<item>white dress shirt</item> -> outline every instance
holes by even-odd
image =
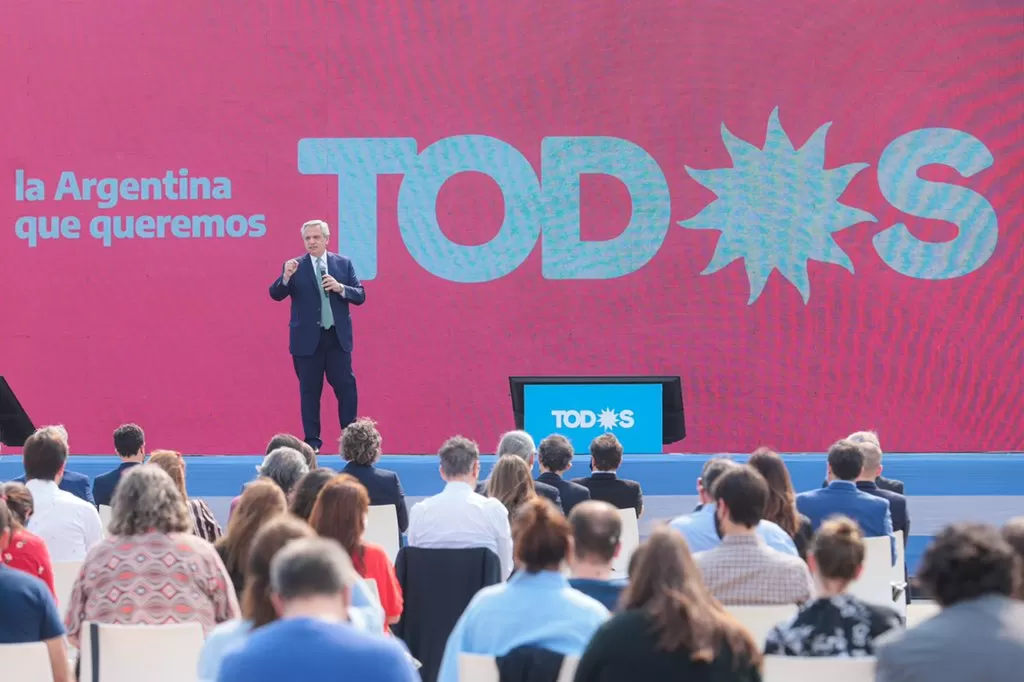
[[[507,578],[513,570],[513,546],[507,509],[500,501],[477,494],[468,483],[460,482],[449,482],[441,493],[417,503],[410,511],[407,537],[409,546],[439,549],[452,549],[484,547],[494,551],[500,559],[503,578]]]
[[[90,549],[103,539],[103,528],[97,508],[68,492],[61,490],[54,481],[31,479],[25,483],[32,495],[34,511],[27,524],[27,529],[44,540],[53,562],[83,561]]]

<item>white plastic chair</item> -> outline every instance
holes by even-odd
[[[81,569],[82,561],[69,561],[67,562],[53,562],[54,584],[58,607],[61,613],[65,614],[69,603],[74,584],[77,579]]]
[[[400,548],[400,533],[398,523],[396,505],[376,505],[369,507],[367,526],[363,536],[363,540],[380,546],[385,549],[392,563],[394,563]]]
[[[907,607],[906,620],[906,624],[907,628],[912,628],[933,617],[938,614],[941,609],[937,603],[931,602],[913,602]]]
[[[622,533],[620,537],[621,548],[619,554],[612,560],[612,570],[616,573],[626,575],[631,556],[636,550],[640,543],[638,519],[634,508],[619,509],[622,526]]]
[[[829,682],[874,682],[875,658],[795,657],[770,655],[764,657],[764,669],[763,682],[821,682],[825,679]]]
[[[25,644],[6,644],[0,645],[0,670],[3,670],[6,679],[28,682],[52,680],[53,676],[47,646],[43,641]]]
[[[848,590],[850,594],[868,603],[894,608],[895,604],[892,595],[894,570],[892,563],[891,543],[888,536],[865,538],[866,551],[862,572],[859,578],[851,584]],[[901,569],[899,582],[903,582]]]
[[[796,604],[783,605],[731,606],[726,607],[728,612],[740,622],[752,635],[759,648],[763,650],[768,633],[773,627],[789,620],[797,613],[798,608]]]
[[[459,682],[499,682],[500,678],[495,657],[484,655],[462,653],[459,657]],[[572,682],[580,659],[574,656],[565,656],[560,670],[557,682]]]
[[[99,513],[104,531],[107,531],[112,517],[112,507],[105,505],[99,505]]]
[[[201,624],[194,623],[162,625],[117,625],[85,623],[82,627],[80,638],[81,666],[79,682],[96,682],[93,673],[92,640],[95,628],[99,638],[99,682],[194,682],[197,678],[197,665],[204,638]]]

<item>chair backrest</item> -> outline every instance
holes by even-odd
[[[485,655],[464,653],[459,655],[459,682],[499,682],[500,676],[495,657]],[[565,656],[556,682],[573,682],[580,658],[575,656]]]
[[[112,515],[112,508],[108,505],[99,505],[99,513],[101,520],[102,526],[105,531],[107,530],[111,521]]]
[[[740,622],[752,635],[759,648],[763,650],[768,633],[775,626],[787,621],[797,613],[798,607],[794,604],[784,605],[730,606],[726,607],[728,612]]]
[[[6,679],[28,682],[38,680],[53,680],[53,673],[51,667],[47,645],[42,642],[23,644],[0,644],[0,668],[3,672]]]
[[[64,614],[70,601],[72,590],[80,572],[82,564],[82,561],[69,561],[65,562],[55,562],[52,564],[54,579],[54,584],[58,608]]]
[[[397,510],[395,505],[375,505],[369,507],[367,526],[363,535],[363,540],[380,546],[385,549],[393,564],[400,549],[400,534],[397,516]]]
[[[575,677],[576,670],[579,664],[580,658],[575,656],[565,656],[563,662],[557,682],[573,682]]]
[[[197,666],[205,635],[200,624],[194,623],[159,625],[114,625],[89,623],[83,624],[80,645],[81,661],[79,682],[137,682],[142,679],[148,682],[194,682],[197,678]]]
[[[848,589],[849,593],[869,603],[893,608],[894,604],[892,593],[894,570],[892,565],[891,542],[888,536],[865,538],[866,552],[862,572],[859,578],[852,583]],[[899,577],[902,582],[902,570]]]
[[[640,543],[639,528],[638,520],[635,508],[619,509],[622,526],[622,533],[620,539],[621,548],[619,553],[612,562],[612,568],[615,573],[626,575],[630,559]]]
[[[380,596],[379,587],[377,583],[376,579],[368,578],[363,579],[379,604],[380,602]]]
[[[824,680],[831,682],[874,682],[875,658],[796,657],[768,655],[764,657],[764,669],[763,682],[820,682]]]
[[[906,627],[911,628],[933,617],[940,612],[941,608],[936,602],[919,602],[915,601],[908,605],[906,617]]]

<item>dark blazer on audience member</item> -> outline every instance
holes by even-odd
[[[887,490],[904,496],[904,482],[894,479],[888,479],[881,476],[878,476],[875,481],[876,485],[883,490]],[[828,480],[823,481],[821,488],[824,488],[828,486]]]
[[[564,512],[567,516],[576,504],[592,498],[589,489],[579,484],[564,480],[560,475],[552,472],[542,472],[535,482],[535,485],[542,483],[555,487],[559,492],[561,499],[561,504]]]
[[[894,532],[903,530],[904,536],[904,545],[910,536],[910,524],[906,496],[882,488],[872,481],[857,481],[857,488],[863,492],[888,500]]]
[[[635,481],[618,478],[615,472],[594,471],[590,477],[574,479],[572,482],[586,487],[590,492],[591,499],[605,501],[620,509],[635,508],[638,518],[641,514],[643,507],[642,491],[640,485]]]
[[[404,492],[397,474],[391,471],[352,462],[348,462],[341,472],[355,477],[366,488],[370,498],[370,505],[395,505],[397,512],[399,532],[404,533],[408,526],[408,511],[405,501]]]
[[[97,476],[94,480],[93,485],[93,492],[96,505],[110,505],[114,491],[121,477],[126,470],[139,464],[135,462],[124,462],[116,469]]]
[[[556,505],[559,509],[564,511],[560,494],[559,489],[546,483],[535,481],[534,486],[537,494],[548,499]],[[475,492],[484,496],[488,496],[487,488],[489,479],[478,482]]]
[[[97,504],[93,498],[90,481],[89,477],[84,474],[70,471],[65,471],[62,479],[59,484],[59,488],[76,496],[95,506]],[[26,478],[23,474],[22,476],[14,480],[14,482],[25,483]]]

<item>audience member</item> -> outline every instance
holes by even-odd
[[[487,496],[501,502],[507,510],[511,521],[520,507],[530,499],[536,495],[534,482],[526,462],[514,455],[505,455],[500,457],[493,469],[487,483]]]
[[[502,656],[518,647],[527,645],[552,651],[558,654],[578,656],[586,646],[595,631],[608,617],[608,610],[597,601],[571,588],[568,581],[560,572],[560,568],[571,552],[572,540],[569,523],[550,500],[535,497],[524,505],[515,519],[514,529],[515,549],[518,571],[508,582],[481,589],[466,608],[449,637],[438,677],[438,682],[458,682],[458,655],[468,653]]]
[[[396,473],[375,467],[382,454],[382,437],[373,420],[361,417],[345,428],[340,440],[341,454],[347,463],[341,472],[353,476],[365,487],[369,495],[371,505],[395,505],[400,533],[404,533],[408,526],[408,514],[403,489]]]
[[[80,499],[85,501],[94,506],[97,506],[92,493],[90,480],[87,475],[76,472],[65,470],[57,482],[59,489],[69,493]],[[64,426],[59,425],[41,427],[35,433],[53,437],[63,442],[68,452],[70,452],[69,439],[68,433]],[[13,481],[23,483],[27,482],[27,470],[26,474]]]
[[[444,443],[439,452],[441,478],[447,483],[443,491],[416,504],[410,511],[408,534],[408,545],[413,547],[454,549],[473,547],[483,547],[495,552],[501,562],[503,578],[512,572],[512,541],[507,510],[500,501],[491,499],[474,492],[480,472],[479,451],[477,443],[461,436],[455,436]]]
[[[782,528],[792,539],[798,554],[802,559],[806,560],[808,548],[813,535],[813,529],[809,519],[796,510],[796,497],[789,472],[782,458],[769,448],[759,448],[749,457],[748,464],[762,474],[769,486],[769,496],[764,518]]]
[[[496,450],[496,456],[499,460],[504,455],[514,455],[520,457],[526,464],[532,475],[533,466],[536,456],[536,449],[533,438],[525,431],[516,430],[507,432],[502,435]],[[561,510],[562,504],[558,488],[544,483],[534,483],[535,493],[550,500]],[[483,480],[476,487],[476,493],[487,496],[488,480]]]
[[[874,640],[885,632],[902,626],[901,618],[893,609],[864,602],[846,592],[849,585],[860,575],[866,551],[862,531],[854,521],[841,517],[835,517],[823,523],[813,542],[809,564],[816,581],[818,597],[800,608],[796,616],[771,630],[767,638],[765,653],[805,657],[869,657],[875,655]]]
[[[877,433],[870,431],[858,431],[848,436],[847,440],[858,445],[867,443],[873,445],[881,452],[881,445]],[[904,485],[903,481],[892,479],[887,479],[881,475],[881,468],[879,468],[879,474],[875,480],[877,486],[881,489],[904,495]]]
[[[0,562],[0,645],[44,642],[47,648],[54,682],[70,682],[70,674],[64,636],[65,631],[54,599],[44,583],[37,578]],[[15,524],[6,502],[0,498],[0,553],[5,553],[15,531]]]
[[[892,524],[894,532],[903,531],[904,546],[909,539],[910,531],[910,523],[907,500],[903,495],[881,487],[876,484],[882,469],[881,461],[883,454],[879,446],[875,442],[865,441],[856,444],[863,456],[863,468],[855,483],[857,489],[863,492],[888,501]]]
[[[263,463],[257,467],[257,473],[262,477],[267,477],[264,468],[270,455],[275,451],[282,448],[292,449],[300,453],[306,466],[306,472],[317,468],[317,454],[310,445],[293,435],[284,433],[278,433],[269,441],[265,451],[265,458]],[[295,465],[294,458],[289,458],[286,467],[284,461],[274,464],[275,475],[272,479],[281,484],[277,479],[289,480],[286,495],[290,495],[295,485],[302,475],[291,470]],[[229,522],[240,500],[240,496],[236,496],[231,502],[229,508]]]
[[[981,680],[988,682],[1018,682],[1024,669],[1024,603],[1011,597],[1015,588],[1015,559],[1013,550],[996,529],[985,524],[955,524],[940,531],[923,556],[917,577],[927,593],[942,607],[939,613],[912,628],[888,633],[876,642],[876,682],[963,682]]]
[[[278,485],[267,479],[260,479],[250,484],[243,493],[235,513],[229,519],[227,531],[214,545],[227,570],[236,594],[240,596],[244,587],[244,569],[248,562],[248,555],[252,541],[259,529],[272,518],[286,511],[287,503],[284,493]]]
[[[26,529],[27,524],[33,513],[33,500],[30,492],[24,484],[12,482],[7,484],[0,484],[0,501],[6,502],[12,518],[10,533],[6,547],[0,549],[0,564],[4,564],[14,569],[23,571],[44,581],[56,599],[52,564],[49,552],[44,541]]]
[[[289,509],[291,513],[304,521],[308,521],[317,497],[324,486],[339,474],[335,470],[322,467],[310,471],[299,480],[292,492],[289,502]]]
[[[571,468],[574,455],[574,450],[570,441],[564,436],[557,434],[553,434],[542,440],[539,447],[538,457],[541,473],[536,480],[552,486],[558,490],[561,498],[561,505],[566,515],[570,514],[575,505],[590,499],[590,491],[582,485],[565,480],[563,476]]]
[[[727,605],[760,605],[802,603],[813,597],[813,583],[806,564],[796,556],[788,555],[772,549],[758,537],[756,529],[763,518],[769,495],[768,485],[763,476],[749,465],[739,465],[721,474],[714,485],[715,516],[722,542],[717,548],[696,554],[695,559],[708,589],[718,600]]]
[[[38,431],[27,439],[23,448],[23,459],[27,480],[25,484],[32,496],[34,510],[26,528],[44,541],[54,562],[79,561],[84,559],[88,551],[103,538],[102,522],[95,506],[59,488],[58,483],[64,474],[68,453],[67,441],[53,428]]]
[[[199,622],[207,633],[217,624],[238,617],[238,605],[234,592],[229,588],[230,578],[212,546],[191,534],[192,523],[186,505],[172,479],[159,467],[144,464],[133,468],[123,475],[114,494],[109,535],[90,551],[73,586],[66,621],[69,641],[77,647],[81,629],[86,622],[130,625]]]
[[[622,592],[627,584],[626,580],[612,577],[612,562],[621,550],[622,521],[618,510],[608,503],[595,500],[586,500],[575,505],[568,517],[574,542],[568,561],[571,571],[570,586],[601,602],[610,612],[615,610]]]
[[[590,445],[590,465],[592,473],[590,477],[577,478],[573,482],[586,487],[590,492],[591,499],[605,501],[620,509],[635,509],[638,519],[642,513],[643,507],[642,491],[638,482],[617,478],[617,469],[621,466],[623,455],[623,447],[613,433],[606,433],[594,439]]]
[[[283,680],[329,680],[341,677],[362,682],[418,682],[419,678],[409,656],[397,642],[382,635],[362,632],[347,622],[352,587],[357,577],[349,559],[336,542],[319,538],[308,538],[293,541],[277,552],[270,564],[271,601],[280,618],[254,631],[239,648],[227,654],[216,677],[219,682],[279,682]]]
[[[187,504],[192,522],[192,533],[211,543],[215,543],[222,536],[222,530],[212,511],[203,499],[188,497],[185,473],[185,461],[180,452],[166,450],[156,450],[151,454],[150,463],[161,468],[169,475]]]
[[[94,497],[96,505],[110,506],[116,486],[125,471],[144,462],[146,457],[145,450],[145,436],[143,430],[136,424],[130,423],[119,426],[113,433],[113,442],[115,451],[121,460],[121,464],[115,469],[97,476],[93,482],[93,489]]]
[[[827,488],[805,492],[797,495],[797,509],[808,517],[816,531],[825,519],[835,515],[842,515],[853,519],[860,525],[866,537],[889,537],[892,545],[892,560],[895,564],[896,556],[892,518],[887,500],[857,489],[855,481],[859,478],[864,467],[864,455],[859,445],[847,440],[841,440],[831,446],[828,453],[828,474],[829,484]]]
[[[286,496],[290,494],[296,484],[309,470],[304,457],[299,450],[288,447],[279,447],[271,452],[265,457],[263,462],[257,469],[259,476],[272,481],[279,486]]]
[[[643,680],[700,680],[706,682],[756,682],[760,680],[761,654],[749,633],[725,611],[702,584],[699,572],[682,537],[670,527],[655,529],[648,541],[632,556],[637,557],[630,575],[630,584],[623,596],[623,610],[600,628],[586,647],[576,671],[575,682],[631,682]]]
[[[251,632],[278,620],[278,615],[271,600],[270,577],[270,564],[277,553],[293,540],[316,537],[316,532],[306,523],[288,514],[281,514],[266,523],[256,535],[253,541],[246,570],[245,587],[240,602],[242,617],[219,625],[208,636],[202,649],[198,666],[198,675],[200,682],[211,682],[216,679],[224,656],[242,644]],[[359,591],[353,589],[353,603],[348,612],[349,622],[356,628],[366,631],[380,631],[382,620],[375,608],[365,601],[358,607]]]
[[[1014,550],[1017,556],[1018,576],[1016,597],[1024,601],[1024,516],[1019,516],[1009,520],[1005,525],[1002,532],[1004,538]]]
[[[403,595],[392,563],[385,549],[363,540],[369,507],[369,497],[365,488],[359,481],[347,474],[340,474],[325,485],[318,496],[309,519],[310,526],[321,536],[337,541],[349,556],[359,576],[365,579],[375,581],[388,625],[398,623],[403,609]]]
[[[714,492],[714,484],[721,475],[740,466],[736,461],[722,457],[708,459],[703,465],[701,475],[697,481],[697,490],[701,503],[695,512],[675,518],[669,523],[675,530],[682,534],[688,545],[688,549],[694,554],[712,549],[720,545],[721,539],[718,529]],[[798,552],[793,539],[785,530],[769,520],[762,520],[756,527],[757,534],[767,546],[780,552],[796,556]]]
[[[265,455],[268,455],[275,450],[284,447],[291,448],[300,452],[309,470],[318,468],[317,452],[307,443],[292,434],[284,433],[279,433],[274,435],[268,443],[265,449]]]

